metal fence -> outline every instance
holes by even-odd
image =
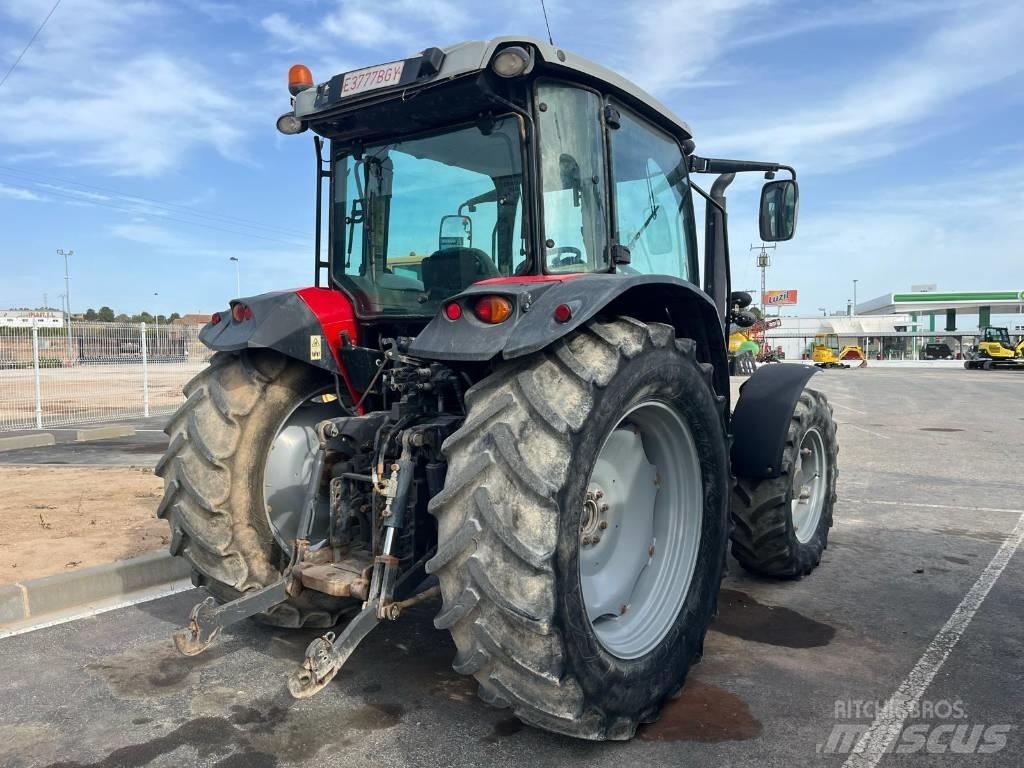
[[[62,326],[0,327],[0,431],[65,426],[104,420],[114,420],[172,413],[183,400],[182,386],[206,366],[211,353],[198,339],[199,326],[172,324],[73,322]]]

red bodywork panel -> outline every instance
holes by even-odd
[[[352,303],[342,292],[325,288],[309,287],[295,291],[318,320],[322,329],[322,334],[340,372],[353,403],[359,400],[360,395],[353,387],[346,369],[341,360],[339,352],[341,333],[346,331],[353,344],[359,344],[359,329]]]

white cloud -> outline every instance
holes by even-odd
[[[959,107],[968,95],[1024,73],[1024,51],[1020,44],[1020,31],[1024,26],[1024,6],[1017,4],[977,7],[945,15],[945,24],[930,34],[921,44],[894,59],[875,66],[855,69],[836,95],[825,95],[815,105],[794,110],[780,116],[749,122],[757,127],[730,132],[724,123],[718,132],[712,131],[716,152],[735,152],[786,158],[813,172],[837,170],[871,159],[889,155],[925,138],[931,138],[960,120],[971,120],[970,112]],[[740,121],[733,115],[728,123],[735,125]]]
[[[186,51],[164,52],[154,41],[141,48],[137,44],[140,29],[154,30],[145,38],[159,40],[160,27],[182,19],[173,16],[174,10],[152,2],[117,2],[113,0],[80,0],[59,9],[0,93],[0,112],[22,115],[22,119],[0,121],[0,142],[23,151],[58,150],[62,160],[125,175],[154,176],[176,167],[191,152],[209,146],[227,158],[239,159],[244,155],[240,145],[246,120],[251,118],[236,90]],[[39,21],[40,1],[8,3],[0,12],[18,22],[21,34]]]
[[[23,201],[44,201],[46,198],[28,189],[20,187],[10,186],[0,182],[0,197],[8,199]]]
[[[465,9],[447,0],[379,0],[373,3],[367,3],[360,0],[338,0],[336,7],[323,21],[323,28],[334,37],[367,48],[379,47],[383,43],[404,48],[410,53],[431,45],[444,45],[459,41],[471,20]]]
[[[294,23],[286,14],[276,12],[260,20],[260,25],[271,37],[280,48],[287,51],[302,50],[308,50],[313,47],[318,47],[318,36]]]
[[[179,237],[162,227],[146,223],[140,223],[137,218],[130,223],[114,225],[108,229],[116,237],[133,242],[161,248],[171,248],[183,246],[183,242]]]
[[[682,0],[657,3],[638,0],[625,6],[615,28],[624,28],[625,34],[619,45],[625,47],[620,67],[626,76],[652,92],[669,92],[694,83],[717,59],[738,26],[757,8],[766,6],[771,0],[708,0],[698,3]]]

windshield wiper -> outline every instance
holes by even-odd
[[[654,205],[651,210],[650,214],[639,229],[626,246],[626,248],[631,249],[651,222],[657,217],[659,206]]]

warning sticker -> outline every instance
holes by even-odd
[[[319,335],[310,335],[310,352],[309,356],[311,361],[317,361],[322,359],[322,337]]]

